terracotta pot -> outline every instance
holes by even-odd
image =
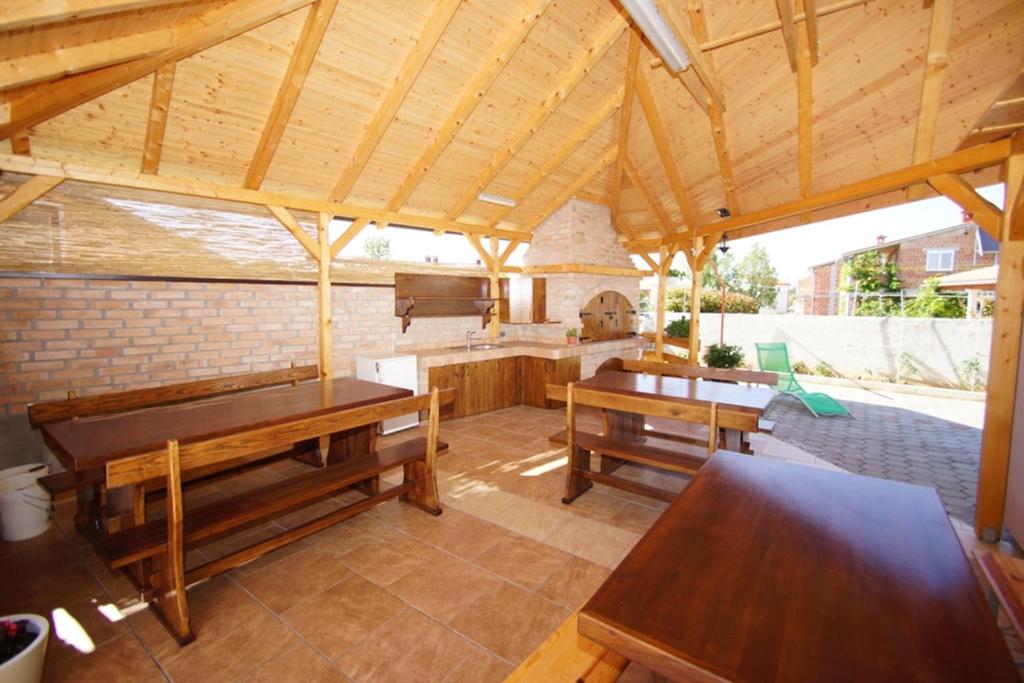
[[[578,343],[578,337],[567,337],[567,344],[570,345],[577,345]]]

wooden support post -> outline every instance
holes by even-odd
[[[331,247],[328,231],[328,226],[332,215],[319,212],[317,230],[319,251],[318,266],[318,333],[319,367],[321,380],[333,377],[332,356],[332,305],[330,271],[331,257]]]
[[[987,541],[998,541],[1002,532],[1014,423],[1014,417],[1021,358],[1022,328],[1024,324],[1024,239],[1009,239],[1014,211],[1020,208],[1018,200],[1024,191],[1024,134],[1018,133],[1015,137],[1005,166],[1006,198],[1003,216],[1003,239],[1001,243],[987,387],[986,407],[983,428],[977,494],[975,529],[977,536]]]
[[[695,237],[692,249],[687,252],[687,259],[690,266],[692,277],[690,309],[690,319],[688,365],[692,367],[698,366],[698,358],[700,350],[699,337],[699,322],[701,303],[701,272],[704,266],[702,255],[704,251],[704,237]]]
[[[667,280],[674,253],[670,248],[662,246],[660,250],[660,259],[657,270],[659,276],[655,339],[655,353],[658,360],[662,360],[663,356],[664,342],[665,312],[667,289]]]
[[[499,244],[499,239],[496,237],[490,237],[490,297],[494,299],[500,299],[500,280],[501,264]],[[500,337],[500,312],[501,301],[494,301],[494,306],[490,326],[490,335],[492,340],[497,341]]]

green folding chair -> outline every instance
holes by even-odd
[[[814,416],[850,415],[849,411],[835,399],[825,393],[817,392],[812,393],[805,390],[796,379],[789,360],[787,344],[783,341],[773,343],[756,343],[759,367],[762,371],[766,371],[778,373],[779,380],[776,388],[779,392],[794,396],[800,400]]]

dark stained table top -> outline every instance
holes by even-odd
[[[169,438],[185,442],[225,435],[252,428],[272,425],[295,419],[411,396],[412,391],[350,378],[337,378],[327,382],[313,381],[291,386],[268,388],[166,406],[148,408],[111,415],[62,421],[44,425],[42,429],[46,441],[67,466],[79,471],[93,469],[112,459],[145,452],[163,447]]]
[[[579,613],[579,632],[666,675],[693,667],[732,681],[1020,681],[1016,667],[934,489],[721,451],[713,456]]]
[[[616,371],[608,371],[576,383],[575,386],[584,387],[637,396],[652,395],[670,399],[675,398],[721,404],[762,414],[776,395],[775,391],[767,388],[708,381]]]

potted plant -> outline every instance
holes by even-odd
[[[568,346],[569,345],[576,345],[578,342],[578,335],[577,328],[573,327],[567,329],[566,336]]]
[[[41,680],[49,631],[49,624],[46,618],[33,614],[16,614],[0,618],[0,683],[29,682],[36,683]]]
[[[737,345],[713,344],[706,349],[703,359],[706,365],[710,367],[730,369],[738,367],[744,361],[744,355],[741,347]]]
[[[675,338],[686,339],[689,337],[690,329],[690,321],[686,318],[680,318],[671,322],[665,327],[664,332],[666,336]]]

